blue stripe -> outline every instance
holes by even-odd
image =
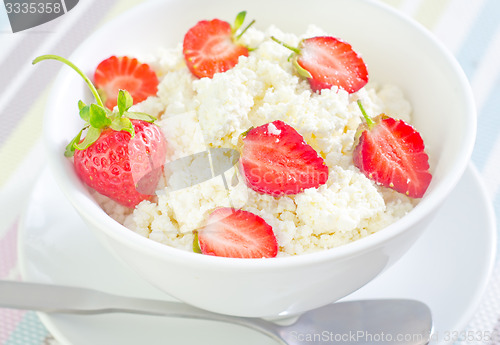
[[[3,0],[0,4],[0,31],[10,30],[10,26],[6,10]]]
[[[17,327],[12,333],[7,340],[4,345],[39,345],[43,344],[44,340],[48,336],[48,332],[40,321],[36,313],[32,312],[27,312],[24,316],[22,320]]]
[[[500,193],[497,192],[497,193],[493,199],[493,206],[495,213],[496,219],[500,221]],[[497,234],[500,239],[500,222],[497,222],[496,227],[497,225]],[[500,241],[497,241],[497,253],[499,253],[500,253]],[[496,259],[498,264],[499,261],[500,263],[500,255],[498,254],[497,255]]]
[[[500,138],[500,108],[499,104],[500,90],[500,75],[498,75],[493,88],[491,90],[485,104],[480,111],[481,113],[478,120],[477,129],[477,135],[476,142],[472,156],[472,160],[480,171],[482,171],[490,156],[496,140]]]
[[[486,0],[468,34],[456,56],[457,59],[469,79],[472,80],[477,70],[477,66],[481,61],[481,57],[484,56],[499,26],[500,0]],[[497,115],[500,110],[497,103],[499,99],[495,99],[500,95],[500,76],[494,85],[487,98],[486,102],[480,111],[476,144],[472,157],[472,160],[481,172],[488,159],[495,141],[500,132],[500,122]]]
[[[473,75],[479,62],[477,58],[483,56],[498,26],[500,10],[500,1],[496,0],[487,0],[480,12],[473,26],[456,56],[458,61],[469,78]]]

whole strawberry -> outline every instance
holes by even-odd
[[[334,86],[343,89],[349,93],[354,93],[363,87],[368,81],[368,74],[366,66],[362,58],[352,48],[350,44],[340,39],[329,36],[319,36],[302,40],[298,47],[292,47],[272,37],[273,40],[291,50],[292,50],[292,62],[299,75],[307,78],[313,91],[318,92],[324,89],[330,89]]]
[[[133,207],[142,201],[151,198],[155,191],[162,172],[162,168],[165,161],[166,143],[159,128],[151,123],[139,120],[131,120],[135,134],[133,138],[128,131],[116,131],[110,128],[104,129],[97,140],[87,148],[82,150],[76,149],[74,156],[74,166],[77,174],[83,182],[100,193],[107,196],[121,204],[128,207]]]
[[[425,146],[421,136],[413,127],[402,120],[397,120],[382,114],[372,120],[365,112],[360,101],[358,103],[366,122],[361,125],[358,131],[360,136],[354,149],[353,156],[354,165],[369,178],[381,185],[390,188],[414,198],[421,198],[427,190],[432,178],[429,169],[428,155],[424,152]]]
[[[52,59],[60,61],[71,67],[85,80],[96,100],[97,104],[87,105],[80,100],[78,104],[80,117],[86,123],[84,127],[70,142],[66,148],[65,154],[68,158],[74,155],[74,166],[77,174],[85,184],[106,196],[127,207],[133,207],[143,200],[151,199],[153,195],[163,170],[167,151],[167,143],[159,128],[152,123],[155,118],[143,113],[130,112],[129,108],[133,105],[133,99],[127,91],[120,89],[117,99],[117,109],[112,111],[105,107],[96,89],[89,79],[74,65],[64,58],[54,55],[45,55],[34,59],[33,64],[43,60]],[[85,138],[81,139],[84,130],[86,131]]]
[[[199,22],[189,30],[185,35],[183,43],[183,52],[186,64],[189,69],[196,77],[201,78],[205,77],[212,78],[214,74],[224,72],[234,67],[238,62],[239,56],[248,56],[250,50],[245,46],[236,42],[253,23],[253,21],[244,29],[239,34],[238,31],[243,23],[246,15],[245,11],[238,13],[233,28],[228,22],[216,19],[210,21],[204,20]]]

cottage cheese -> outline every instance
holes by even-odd
[[[161,80],[157,97],[151,97],[133,108],[158,117],[158,122],[169,144],[167,163],[182,160],[175,170],[167,169],[159,187],[156,202],[143,201],[131,213],[116,205],[102,203],[108,213],[133,231],[167,245],[191,251],[193,242],[193,230],[201,227],[210,211],[219,206],[240,208],[257,214],[272,226],[278,241],[281,256],[307,253],[336,247],[372,234],[402,217],[414,207],[414,201],[401,194],[381,187],[365,177],[352,163],[352,150],[356,131],[362,119],[356,100],[361,99],[368,113],[376,115],[382,111],[410,122],[411,107],[396,86],[370,84],[352,95],[342,90],[324,90],[319,94],[311,92],[308,82],[295,74],[288,59],[290,51],[269,39],[273,35],[295,46],[301,38],[324,34],[320,29],[311,26],[302,37],[284,33],[272,26],[265,32],[250,28],[243,37],[247,45],[258,48],[251,52],[249,57],[241,57],[236,67],[211,78],[195,79],[184,64],[181,45],[174,49],[161,51],[155,56],[145,58],[159,72]],[[222,175],[213,177],[206,168],[207,156],[201,153],[212,147],[237,148],[240,135],[252,126],[258,126],[275,120],[282,120],[295,128],[324,159],[330,170],[328,182],[318,188],[308,189],[297,195],[277,197],[259,194],[247,188],[235,166]],[[268,130],[274,134],[278,129],[274,126]]]

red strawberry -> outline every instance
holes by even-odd
[[[74,156],[74,166],[77,174],[83,182],[98,192],[110,198],[127,207],[133,207],[142,201],[151,199],[162,173],[165,161],[167,144],[158,126],[148,122],[139,120],[131,120],[135,134],[133,139],[128,131],[116,131],[110,128],[104,129],[97,140],[87,148],[83,150],[76,150]]]
[[[205,77],[212,78],[214,74],[224,72],[234,67],[238,62],[239,56],[248,56],[249,51],[247,47],[237,43],[238,38],[244,33],[253,22],[240,33],[236,37],[235,34],[243,23],[246,12],[240,12],[237,17],[233,28],[228,22],[217,19],[209,21],[204,20],[199,22],[186,33],[183,44],[183,52],[187,66],[194,75],[199,78]]]
[[[430,184],[432,177],[429,171],[428,155],[424,151],[425,147],[422,137],[413,127],[402,120],[397,120],[382,114],[372,120],[366,114],[360,102],[357,101],[367,122],[360,126],[361,135],[353,153],[354,164],[369,178],[381,185],[390,188],[414,198],[421,198]]]
[[[297,194],[308,188],[317,188],[328,180],[328,168],[325,164],[323,159],[311,146],[306,143],[301,135],[290,125],[278,120],[249,130],[244,138],[240,161],[240,168],[248,186],[257,192],[276,196],[288,194]]]
[[[230,208],[218,208],[209,215],[207,223],[203,228],[199,230],[197,235],[200,249],[203,254],[226,257],[239,258],[263,258],[276,257],[278,250],[278,244],[271,226],[266,223],[262,218],[250,212],[242,210],[238,210]]]
[[[131,95],[135,104],[144,101],[147,97],[157,94],[157,87],[159,82],[156,73],[152,70],[148,64],[141,63],[135,58],[131,58],[126,56],[120,57],[113,56],[102,61],[97,67],[94,74],[94,82],[96,87],[99,91],[104,102],[107,108],[113,109],[116,104],[118,93],[120,89],[127,90]]]
[[[130,112],[129,108],[133,105],[133,99],[127,91],[119,90],[116,103],[118,107],[112,111],[105,107],[99,94],[92,82],[74,65],[64,58],[54,55],[44,55],[35,59],[33,63],[49,59],[61,61],[75,70],[85,80],[96,100],[96,104],[87,105],[79,100],[80,117],[86,122],[84,127],[67,145],[65,154],[68,158],[74,155],[74,166],[77,174],[83,182],[100,193],[127,207],[133,207],[143,200],[151,198],[155,190],[161,175],[167,152],[167,143],[159,128],[151,123],[156,119],[144,113]],[[86,130],[85,138],[81,141],[81,135]]]
[[[277,42],[292,50],[293,52],[293,62],[299,74],[307,78],[313,91],[318,92],[323,89],[330,89],[336,86],[350,93],[354,93],[363,87],[368,81],[368,74],[366,66],[362,58],[353,50],[351,45],[339,39],[328,36],[320,36],[305,39],[301,41],[298,48],[291,47],[272,37]]]

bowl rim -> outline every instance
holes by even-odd
[[[432,47],[451,67],[458,82],[455,86],[461,95],[466,115],[464,124],[468,130],[463,140],[461,154],[449,169],[450,173],[437,185],[429,196],[422,198],[415,208],[406,215],[383,229],[358,240],[330,249],[292,256],[280,256],[269,259],[249,259],[218,257],[193,253],[157,242],[132,231],[111,218],[89,197],[74,187],[69,177],[64,174],[63,161],[50,151],[51,137],[46,129],[55,105],[50,100],[55,98],[57,87],[53,86],[49,97],[44,116],[43,137],[50,168],[63,192],[84,219],[112,239],[140,252],[147,252],[147,256],[172,260],[187,265],[194,265],[200,267],[237,268],[241,270],[271,270],[288,266],[306,266],[325,261],[341,261],[381,246],[389,240],[400,235],[424,218],[430,215],[432,211],[440,206],[458,182],[467,167],[474,145],[476,133],[476,111],[470,85],[461,67],[454,57],[434,35],[421,24],[392,7],[386,4],[372,0],[357,0],[368,6],[372,6],[382,10],[402,21],[425,38]],[[84,45],[95,36],[107,30],[117,22],[122,21],[137,15],[137,11],[144,11],[167,4],[159,0],[143,3],[129,10],[105,24],[91,35],[72,53],[70,58],[77,56]],[[68,71],[61,70],[53,85],[60,85],[68,76]]]

